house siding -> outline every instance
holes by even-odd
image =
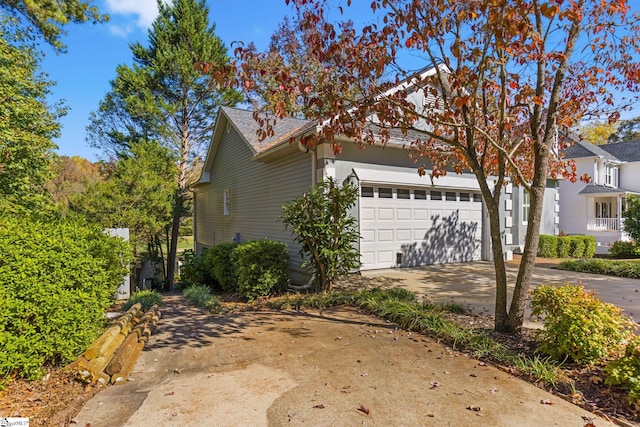
[[[559,212],[556,211],[559,205],[558,188],[556,188],[556,181],[549,179],[546,184],[543,201],[542,215],[540,221],[540,234],[551,235],[557,235],[559,232]],[[513,217],[514,243],[519,250],[523,250],[525,242],[527,228],[526,219],[523,215],[523,208],[522,203],[524,188],[520,187],[513,189],[514,208]]]
[[[223,136],[215,156],[210,172],[210,183],[198,187],[195,192],[197,209],[195,214],[196,246],[200,251],[202,247],[233,241],[239,236],[239,242],[268,238],[286,243],[291,258],[292,278],[295,282],[302,280],[299,267],[302,262],[299,254],[300,246],[279,219],[283,206],[310,189],[311,183],[311,160],[309,154],[292,150],[290,155],[265,163],[252,160],[253,152],[237,132],[233,129]],[[230,194],[229,215],[224,215],[223,193],[226,188]]]

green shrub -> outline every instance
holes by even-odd
[[[196,285],[205,285],[210,279],[202,256],[198,256],[193,250],[188,249],[183,252],[183,262],[180,271],[180,288],[184,289],[189,286]]]
[[[619,386],[628,391],[631,404],[640,403],[640,336],[636,336],[628,342],[626,348],[624,356],[609,363],[604,370],[606,377],[604,382],[608,385]]]
[[[549,235],[545,235],[541,234],[539,238],[539,243],[537,256],[547,258],[557,258],[558,250],[558,237]]]
[[[311,267],[322,291],[330,291],[335,281],[360,265],[360,254],[355,245],[359,240],[359,234],[356,220],[349,212],[358,199],[358,189],[352,185],[346,184],[341,187],[337,185],[332,178],[320,182],[311,192],[298,197],[291,203],[283,207],[283,212],[281,219],[285,225],[295,235],[295,239],[302,247],[300,254],[305,260],[301,267]]]
[[[559,287],[544,285],[536,288],[533,293],[532,306],[532,315],[544,319],[544,328],[537,333],[540,341],[539,350],[558,360],[569,359],[581,364],[590,364],[601,360],[619,352],[624,344],[633,334],[632,330],[634,323],[628,318],[622,315],[622,310],[611,304],[603,302],[596,298],[594,293],[585,291],[582,286],[567,285]]]
[[[582,236],[567,236],[560,238],[567,240],[569,244],[568,256],[572,258],[581,258],[584,256],[585,248],[585,242]]]
[[[183,291],[183,296],[195,305],[215,313],[221,313],[223,310],[219,298],[211,294],[210,290],[207,286],[199,285],[195,285],[187,288]]]
[[[45,365],[55,365],[70,362],[100,334],[106,322],[105,312],[113,300],[117,289],[127,272],[131,254],[129,245],[119,238],[109,237],[100,230],[69,221],[42,221],[26,216],[8,215],[0,209],[0,342],[0,381],[12,375],[34,380],[43,374]]]
[[[585,249],[583,255],[584,258],[591,258],[595,255],[597,246],[596,238],[593,236],[588,236],[584,235],[586,236],[581,236],[583,239],[585,245]]]
[[[209,249],[207,255],[207,265],[209,273],[217,282],[223,291],[230,292],[238,292],[238,286],[236,268],[233,263],[232,255],[238,244],[230,242],[228,243],[221,243]]]
[[[136,303],[140,303],[142,310],[147,311],[153,306],[162,304],[163,298],[161,294],[154,290],[150,290],[145,289],[134,292],[129,299],[123,306],[123,310],[127,310]]]
[[[289,257],[284,243],[264,239],[259,241],[251,241],[236,247],[232,254],[232,261],[237,273],[238,289],[240,295],[250,301],[263,296],[274,295],[284,292],[288,285],[288,267]]]
[[[571,241],[566,237],[568,236],[564,236],[562,237],[558,237],[557,240],[557,258],[567,258],[569,255],[571,245]]]
[[[626,259],[631,258],[638,258],[638,248],[634,242],[615,241],[610,250],[610,256],[614,258]]]
[[[634,261],[623,261],[603,259],[581,259],[577,260],[565,260],[558,265],[558,268],[565,270],[607,275],[630,278],[640,278],[640,262]]]

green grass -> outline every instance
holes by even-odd
[[[163,298],[159,292],[145,289],[133,293],[128,301],[123,305],[123,310],[127,310],[136,303],[140,303],[142,307],[142,310],[146,311],[150,309],[153,305],[158,305],[162,304]]]
[[[201,285],[193,285],[183,290],[183,297],[195,305],[213,313],[220,313],[225,312],[223,308],[218,297],[211,294],[210,290],[207,286]]]
[[[178,239],[177,246],[177,252],[180,253],[187,249],[193,249],[194,243],[194,237],[192,236],[183,236]]]

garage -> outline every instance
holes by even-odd
[[[360,246],[362,270],[446,263],[464,262],[482,259],[482,200],[479,191],[472,189],[458,189],[449,187],[417,186],[410,183],[402,185],[394,183],[377,183],[360,178],[359,219],[361,237]]]

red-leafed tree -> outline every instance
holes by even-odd
[[[358,30],[351,21],[333,22],[328,19],[330,4],[327,0],[290,0],[298,10],[306,54],[314,58],[316,76],[303,79],[299,64],[281,62],[281,67],[261,67],[272,53],[257,54],[249,50],[236,50],[242,60],[239,84],[250,92],[268,74],[276,89],[304,99],[301,104],[318,107],[305,109],[306,118],[318,119],[323,128],[317,138],[333,143],[335,151],[340,151],[338,139],[350,138],[363,145],[390,140],[390,129],[399,129],[412,140],[411,149],[420,173],[436,177],[465,170],[475,173],[488,212],[496,279],[495,330],[513,332],[520,330],[538,244],[544,191],[548,177],[575,180],[575,167],[560,156],[567,143],[557,136],[587,117],[604,116],[615,122],[621,103],[636,101],[640,82],[639,15],[632,11],[628,0],[464,0],[374,0],[371,4],[376,22]],[[506,292],[508,285],[500,231],[499,203],[506,183],[524,187],[531,196],[525,245],[511,303]],[[407,51],[420,58],[430,74],[402,67]],[[408,90],[424,90],[430,102],[418,106],[407,97]],[[281,117],[288,113],[284,103],[273,110]],[[308,82],[322,82],[317,87]]]

